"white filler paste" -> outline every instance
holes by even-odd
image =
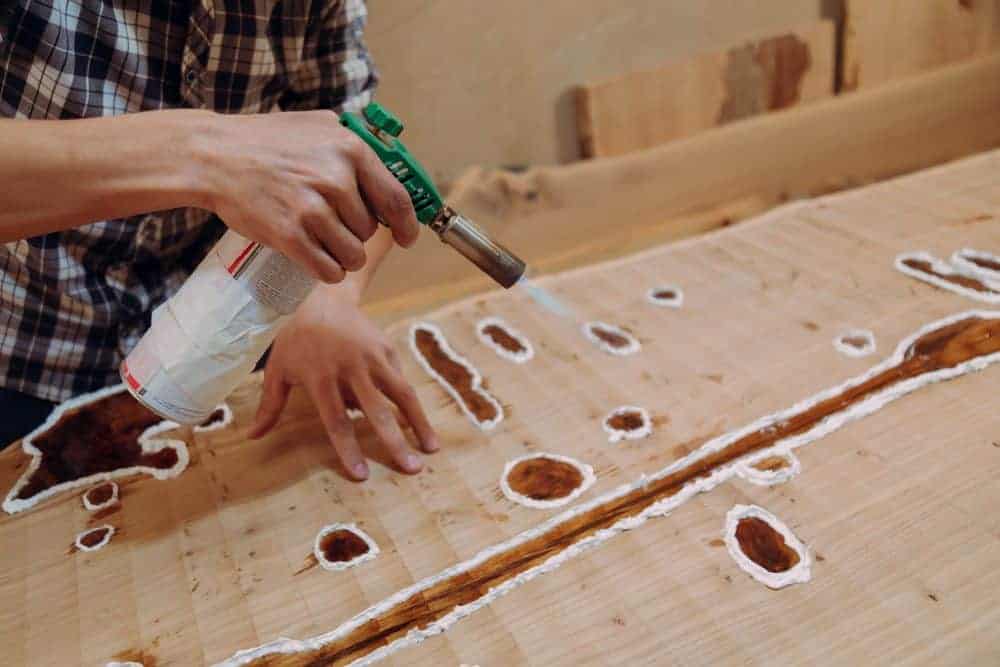
[[[101,549],[109,543],[115,532],[115,527],[109,524],[105,524],[83,531],[77,535],[74,544],[78,550],[86,552],[93,552]],[[92,532],[106,529],[106,532],[100,541],[92,546],[88,546],[81,541],[83,537]]]
[[[534,453],[508,461],[501,476],[500,485],[503,494],[510,500],[524,506],[541,509],[549,509],[567,504],[574,500],[587,490],[597,480],[592,466],[566,456],[550,453]],[[515,466],[522,462],[536,459],[545,459],[563,462],[572,466],[578,470],[582,477],[581,484],[569,494],[564,497],[546,500],[538,500],[521,494],[511,488],[508,482],[508,476]]]
[[[837,351],[847,356],[857,358],[867,356],[874,353],[876,349],[876,342],[873,332],[868,330],[852,329],[841,334],[833,340],[833,345]],[[860,346],[852,345],[845,341],[850,339],[861,339],[864,343]]]
[[[490,430],[503,420],[504,416],[503,408],[495,398],[482,387],[482,377],[479,371],[465,358],[459,354],[451,347],[440,328],[430,323],[422,322],[413,325],[410,330],[409,341],[412,353],[420,365],[456,402],[469,419],[482,430]],[[417,347],[416,342],[416,333],[421,330],[431,333],[444,353],[454,361],[464,366],[470,374],[472,379],[472,390],[495,408],[496,416],[490,420],[480,421],[467,405],[457,390],[433,368]]]
[[[506,553],[580,515],[677,471],[749,434],[775,424],[869,380],[876,375],[902,362],[905,351],[916,339],[931,331],[969,317],[1000,318],[1000,311],[966,311],[929,324],[900,342],[892,356],[862,374],[812,396],[784,410],[763,417],[743,427],[713,439],[691,453],[649,476],[643,475],[636,480],[566,510],[504,542],[487,547],[471,558],[408,586],[356,615],[331,631],[303,640],[280,638],[257,647],[239,651],[216,667],[234,667],[246,665],[265,656],[315,651],[341,639],[373,619],[413,596],[451,578],[467,572],[499,554]],[[423,628],[415,629],[351,663],[355,667],[373,664],[403,649],[444,632],[457,622],[535,578],[556,569],[569,560],[592,549],[619,534],[640,527],[650,518],[665,516],[698,494],[709,491],[734,477],[743,461],[738,460],[704,477],[699,477],[684,485],[680,491],[647,507],[637,515],[625,517],[554,554],[545,561],[490,589],[485,595],[464,605],[457,606],[449,613]],[[877,412],[886,405],[927,385],[982,370],[1000,361],[999,352],[902,381],[822,420],[809,430],[777,442],[772,447],[754,454],[765,456],[802,447],[833,433],[845,425]]]
[[[202,433],[215,431],[223,429],[230,425],[233,420],[233,413],[230,407],[227,403],[221,403],[211,410],[210,416],[213,415],[218,411],[222,411],[222,419],[213,422],[206,426],[197,425],[192,428],[195,433]]]
[[[639,351],[641,347],[640,343],[633,335],[619,327],[602,322],[596,321],[584,323],[582,330],[585,336],[598,347],[609,354],[620,356],[625,356],[633,354]],[[628,341],[626,345],[619,347],[613,346],[600,338],[595,332],[595,330],[603,331],[610,334],[623,337]]]
[[[914,252],[900,254],[895,261],[895,267],[903,273],[924,282],[971,299],[993,304],[1000,304],[1000,281],[992,281],[976,276],[986,287],[995,291],[996,293],[983,292],[952,283],[937,276],[916,270],[904,264],[904,260],[915,260],[928,262],[934,271],[943,275],[964,275],[964,273],[945,262],[926,252]]]
[[[62,492],[137,474],[146,473],[159,480],[163,480],[175,477],[185,470],[189,462],[189,455],[186,443],[181,439],[158,437],[163,433],[180,427],[178,423],[163,421],[148,428],[137,438],[143,453],[152,454],[168,448],[176,449],[177,461],[172,467],[164,469],[144,466],[133,466],[96,474],[55,485],[27,499],[17,499],[18,493],[29,481],[40,465],[42,454],[33,444],[33,440],[55,425],[58,420],[67,412],[98,401],[109,396],[126,391],[125,385],[119,384],[71,399],[56,407],[45,422],[25,437],[22,443],[22,450],[32,458],[26,470],[8,493],[2,506],[7,513],[12,514],[26,510],[46,499]]]
[[[85,509],[92,512],[98,511],[114,505],[119,501],[119,486],[115,481],[105,482],[110,485],[112,489],[112,493],[107,501],[100,503],[91,503],[89,495],[92,490],[104,485],[104,483],[95,486],[85,492],[82,497]]]
[[[772,447],[767,456],[756,455],[737,466],[737,476],[750,483],[761,486],[775,486],[786,482],[798,475],[801,471],[801,464],[799,458],[789,450],[785,452],[774,452]],[[756,463],[769,458],[783,458],[787,464],[783,467],[775,470],[764,470],[754,467]]]
[[[509,361],[520,364],[528,361],[534,357],[534,348],[530,341],[516,329],[511,326],[504,320],[498,317],[488,317],[479,321],[476,327],[477,336],[482,343],[491,349],[499,356]],[[522,351],[511,351],[496,342],[484,331],[490,326],[498,327],[521,345]]]
[[[648,412],[645,408],[634,406],[622,406],[609,413],[604,419],[602,426],[604,430],[608,435],[609,442],[614,443],[624,440],[635,440],[645,438],[651,435],[653,431],[652,421]],[[615,428],[610,423],[613,418],[625,414],[638,414],[642,420],[642,424],[639,428],[628,430]]]
[[[808,582],[811,578],[811,556],[809,551],[782,521],[766,510],[757,506],[747,505],[736,505],[727,513],[724,530],[724,539],[727,549],[739,567],[756,580],[773,589],[780,589],[793,584]],[[736,536],[736,529],[741,519],[752,517],[760,519],[768,524],[783,537],[786,544],[798,554],[799,562],[785,572],[771,572],[750,559],[742,550]]]
[[[1000,256],[987,252],[969,248],[964,248],[952,254],[951,261],[956,269],[965,274],[984,281],[992,281],[1000,283],[1000,271],[982,266],[971,260],[975,259],[1000,265]]]
[[[325,570],[332,571],[341,571],[374,559],[380,552],[379,548],[373,539],[365,532],[352,523],[335,523],[326,526],[320,530],[315,539],[313,553],[320,566]],[[330,561],[326,559],[321,547],[322,538],[336,531],[348,531],[355,534],[363,540],[369,548],[367,552],[349,561]]]
[[[647,293],[647,300],[652,304],[663,307],[676,308],[682,307],[684,302],[684,292],[679,286],[673,285],[664,285],[651,288]],[[657,296],[662,292],[673,292],[673,297],[667,297]]]

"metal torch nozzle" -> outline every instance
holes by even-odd
[[[436,218],[429,225],[438,235],[442,242],[452,247],[472,262],[504,288],[509,288],[516,284],[525,272],[526,266],[524,262],[504,247],[494,241],[474,224],[448,207],[444,207]]]

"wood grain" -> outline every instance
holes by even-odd
[[[1000,47],[1000,2],[992,0],[847,0],[843,71],[844,75],[843,85],[845,90],[867,89],[894,80],[925,72],[942,66],[985,56]]]
[[[629,73],[613,79],[581,85],[577,92],[578,131],[583,157],[609,157],[646,149],[734,121],[832,96],[834,75],[834,27],[832,21],[817,21],[799,29],[651,69]]]

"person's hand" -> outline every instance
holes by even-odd
[[[349,290],[351,286],[346,284],[335,288],[317,288],[278,335],[266,366],[262,396],[251,438],[261,437],[275,425],[285,405],[291,386],[301,385],[310,395],[341,462],[353,479],[362,480],[368,478],[368,467],[357,440],[352,421],[346,413],[348,407],[356,407],[365,413],[387,457],[403,472],[414,474],[422,468],[422,459],[409,445],[396,418],[393,404],[412,428],[422,451],[430,454],[439,448],[435,434],[412,388],[401,372],[396,354],[384,334],[362,314]]]
[[[195,155],[205,176],[208,207],[233,229],[248,238],[281,252],[316,278],[330,284],[342,281],[346,272],[361,269],[366,260],[363,244],[375,233],[379,219],[391,228],[395,241],[406,248],[416,242],[419,226],[411,201],[404,187],[397,181],[365,142],[340,124],[337,115],[329,111],[305,111],[240,116],[218,114],[211,117],[209,131],[204,133]]]

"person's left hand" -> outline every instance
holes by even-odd
[[[319,286],[300,307],[276,338],[266,366],[263,392],[251,438],[261,437],[275,425],[285,405],[291,386],[300,385],[307,391],[318,411],[332,444],[349,475],[358,480],[365,480],[370,472],[355,435],[353,423],[346,413],[348,407],[355,407],[364,412],[384,450],[402,471],[413,475],[423,467],[421,457],[409,446],[396,418],[393,403],[413,429],[421,450],[429,454],[439,448],[435,434],[411,386],[403,376],[396,354],[383,332],[360,311],[355,295],[346,284],[335,287]]]

